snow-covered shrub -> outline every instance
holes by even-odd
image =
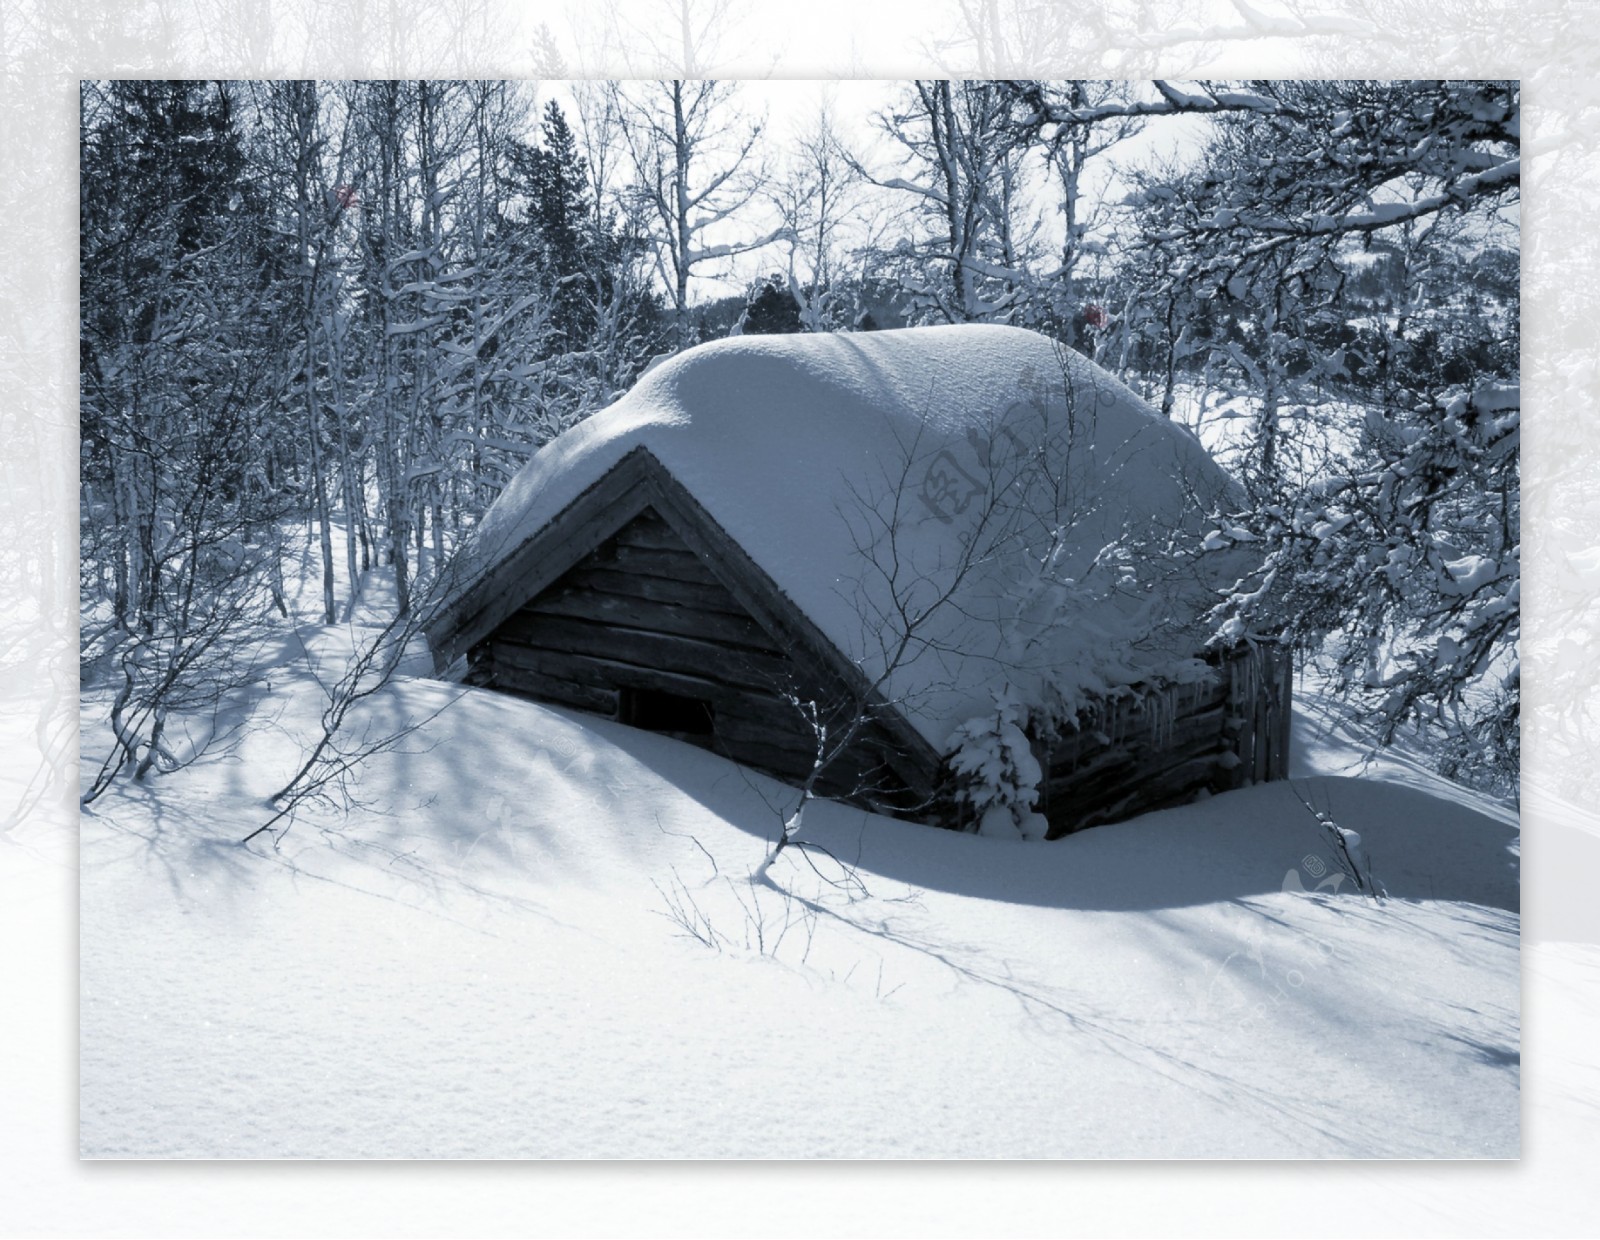
[[[1209,535],[1205,547],[1230,546],[1247,538],[1265,553],[1258,569],[1240,580],[1212,613],[1217,642],[1232,642],[1251,632],[1278,632],[1331,661],[1335,688],[1360,706],[1386,744],[1402,729],[1419,724],[1430,739],[1442,774],[1496,790],[1515,787],[1519,760],[1520,676],[1519,385],[1488,381],[1473,391],[1449,390],[1402,407],[1369,410],[1365,434],[1340,458],[1327,460],[1322,477],[1309,486],[1284,485],[1248,514],[1235,514]]]
[[[1042,771],[1024,731],[1028,711],[1009,686],[993,693],[993,710],[963,722],[951,736],[949,765],[959,781],[956,799],[972,808],[977,833],[1004,838],[1044,838],[1048,823],[1032,809],[1038,800]]]

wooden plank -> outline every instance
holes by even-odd
[[[1136,770],[1139,764],[1135,755],[1124,747],[1108,746],[1091,759],[1059,773],[1051,772],[1044,781],[1051,789],[1072,789],[1089,787],[1097,780],[1102,780],[1109,776],[1114,777],[1124,770]]]
[[[784,726],[805,737],[810,745],[814,732],[808,715],[784,697],[752,688],[744,699],[728,707],[731,713],[753,724],[770,724],[774,720],[782,720]],[[797,684],[791,689],[802,702],[815,701],[818,706],[820,720],[831,736],[837,736],[857,718],[857,703],[832,699],[808,686]],[[871,738],[886,740],[888,735],[875,717],[868,716],[857,730],[856,739]]]
[[[801,738],[736,724],[725,715],[718,714],[715,727],[718,751],[742,761],[744,754],[783,755],[784,769],[792,772],[797,782],[809,775],[816,759],[815,746]],[[899,790],[904,783],[894,773],[885,756],[868,741],[858,740],[827,762],[820,788],[851,788],[886,784]]]
[[[772,639],[752,618],[717,611],[710,611],[633,596],[615,595],[575,586],[558,588],[538,596],[517,613],[558,616],[694,637],[775,654],[780,652]]]
[[[621,663],[690,675],[735,686],[776,690],[793,679],[793,668],[784,658],[752,650],[738,650],[684,636],[519,612],[497,630],[495,642],[497,658],[503,647],[527,646],[561,653],[593,656]]]
[[[1294,673],[1292,648],[1284,646],[1280,668],[1281,679],[1278,748],[1273,778],[1286,780],[1289,776],[1289,766],[1292,731]]]
[[[1122,785],[1159,777],[1161,772],[1179,763],[1203,757],[1219,763],[1229,750],[1215,738],[1199,737],[1185,745],[1140,756],[1119,750],[1102,764],[1051,777],[1045,782],[1053,797],[1065,797],[1078,801],[1093,800]]]
[[[725,589],[724,585],[697,555],[687,549],[642,548],[626,545],[616,545],[612,555],[601,557],[600,562],[619,571]]]
[[[818,781],[815,790],[820,796],[869,806],[907,806],[917,800],[886,761],[874,760],[868,755],[852,752],[829,764]],[[711,748],[722,756],[746,766],[761,770],[795,786],[802,784],[811,773],[813,758],[807,755],[798,755],[789,750],[752,741],[731,742],[719,739]]]
[[[1277,763],[1277,741],[1280,730],[1280,721],[1281,651],[1275,644],[1263,647],[1260,656],[1260,682],[1257,687],[1255,766],[1253,777],[1258,783],[1273,779]]]
[[[1270,654],[1268,661],[1269,674],[1263,693],[1263,714],[1265,729],[1263,768],[1260,777],[1264,782],[1277,778],[1279,738],[1281,731],[1281,687],[1280,652],[1275,649]]]
[[[1215,683],[1168,698],[1176,714],[1158,737],[1154,725],[1161,712],[1150,700],[1121,699],[1103,703],[1099,711],[1086,713],[1084,730],[1055,740],[1049,752],[1039,806],[1052,825],[1052,836],[1186,800],[1203,788],[1221,789],[1271,777],[1281,778],[1287,761],[1279,740],[1286,732],[1282,692],[1282,654],[1277,648],[1263,648],[1253,670],[1248,649],[1237,649],[1211,659],[1220,672]],[[1240,756],[1241,764],[1230,770],[1220,765],[1228,752]],[[1119,736],[1113,744],[1104,735]]]
[[[747,689],[740,700],[731,704],[726,712],[753,723],[762,723],[777,719],[789,720],[797,732],[809,732],[798,709],[781,695],[757,689]]]
[[[1198,738],[1209,737],[1221,743],[1226,708],[1219,705],[1174,721],[1163,737],[1159,739],[1147,728],[1134,741],[1115,746],[1089,733],[1071,734],[1060,741],[1052,754],[1047,769],[1052,777],[1066,774],[1098,762],[1111,750],[1121,750],[1137,758],[1184,746]]]
[[[816,736],[807,726],[805,718],[789,703],[773,699],[763,705],[751,697],[716,710],[716,732],[732,747],[751,745],[792,753],[799,777],[808,773],[817,754]],[[871,785],[890,790],[905,803],[906,782],[895,772],[889,753],[892,742],[874,720],[866,722],[847,746],[828,762],[825,784],[843,782],[853,787]],[[913,797],[908,799],[925,801],[927,797]],[[839,730],[829,734],[837,738]]]
[[[615,690],[583,684],[528,669],[501,663],[495,668],[491,684],[496,689],[615,718],[618,711],[618,695]]]
[[[730,744],[750,743],[787,751],[805,760],[808,765],[814,757],[816,748],[813,741],[799,732],[785,726],[785,721],[780,715],[764,724],[752,722],[726,710],[716,711],[714,730],[717,736]]]
[[[1206,754],[1183,760],[1141,784],[1140,794],[1146,806],[1171,804],[1175,798],[1187,797],[1209,784],[1215,774],[1218,754]]]
[[[1114,821],[1158,807],[1182,802],[1215,784],[1221,754],[1212,751],[1183,758],[1162,769],[1142,771],[1131,777],[1095,790],[1092,796],[1058,797],[1051,821],[1053,831],[1061,823],[1072,829]]]
[[[1053,839],[1069,833],[1185,802],[1208,786],[1214,776],[1216,755],[1206,755],[1181,762],[1151,777],[1146,777],[1108,794],[1088,808],[1075,813],[1065,806],[1058,806],[1056,815],[1050,818],[1049,838]]]
[[[496,642],[493,647],[496,666],[516,666],[575,682],[604,688],[622,686],[661,691],[712,702],[719,710],[725,701],[741,699],[749,690],[707,678],[590,656],[572,654],[514,644]]]
[[[1155,727],[1162,714],[1162,707],[1146,695],[1134,699],[1123,698],[1103,703],[1100,707],[1083,713],[1077,730],[1066,730],[1055,743],[1052,763],[1070,762],[1073,752],[1090,753],[1111,743],[1136,745],[1155,738]],[[1227,698],[1228,681],[1225,674],[1214,683],[1195,686],[1175,686],[1166,692],[1170,707],[1169,728],[1175,732],[1182,731],[1191,719],[1216,719],[1218,709]],[[1097,734],[1101,734],[1117,740],[1099,740]]]
[[[1271,741],[1275,728],[1275,722],[1270,716],[1275,687],[1271,672],[1270,656],[1263,656],[1254,707],[1255,749],[1252,776],[1253,782],[1265,782],[1270,778],[1271,762]]]
[[[708,748],[721,756],[745,766],[761,771],[791,785],[799,785],[810,766],[790,751],[748,743],[736,744],[715,738]]]
[[[720,731],[714,736],[710,749],[736,762],[762,770],[798,785],[809,775],[814,761],[813,755],[797,751],[785,745],[765,743],[759,739],[747,737],[733,738]]]
[[[814,747],[802,738],[785,736],[778,730],[751,729],[718,708],[718,699],[739,699],[721,686],[684,677],[663,678],[659,672],[573,656],[496,644],[495,686],[543,700],[615,716],[618,696],[606,684],[635,682],[641,688],[659,688],[712,701],[715,721],[713,736],[680,738],[797,784],[810,773],[815,756]],[[873,749],[863,741],[831,762],[818,786],[819,795],[850,798],[863,791],[904,804],[918,799],[907,795],[903,782]],[[525,661],[539,667],[519,666]]]
[[[1230,686],[1228,709],[1230,717],[1240,721],[1237,744],[1235,750],[1240,762],[1233,772],[1232,787],[1237,788],[1246,786],[1253,781],[1255,736],[1254,717],[1255,702],[1249,693],[1251,676],[1247,665],[1236,659],[1230,663]]]
[[[1083,746],[1054,761],[1047,770],[1050,780],[1079,778],[1121,763],[1138,766],[1160,761],[1163,754],[1182,751],[1198,745],[1219,747],[1223,745],[1223,710],[1219,707],[1175,725],[1158,745],[1154,737],[1147,737],[1135,744],[1109,745],[1090,738]]]
[[[577,566],[557,583],[562,590],[587,589],[598,592],[738,616],[750,615],[724,586],[717,584],[708,585],[631,573],[592,561]]]
[[[668,550],[688,550],[682,539],[654,509],[650,507],[616,533],[615,538],[620,545],[642,548]]]
[[[1225,701],[1227,689],[1226,677],[1216,673],[1202,684],[1184,687],[1187,695],[1185,701],[1189,703],[1189,711],[1196,711],[1220,704]]]
[[[845,692],[831,696],[856,697],[868,691],[864,676],[779,589],[750,557],[667,471],[661,470],[656,507],[696,553],[717,566],[717,571],[746,610],[771,632],[782,638],[786,647],[800,664],[806,681],[830,688],[836,685]],[[944,771],[940,753],[895,709],[884,710],[882,724],[894,742],[889,759],[908,787],[925,799],[931,799]],[[874,707],[883,703],[874,695]]]
[[[805,758],[809,762],[816,755],[815,739],[803,733],[783,714],[775,711],[766,721],[753,721],[729,710],[720,710],[716,712],[715,729],[717,735],[735,744],[748,742],[787,750]]]
[[[1261,713],[1262,717],[1262,732],[1258,747],[1260,755],[1260,767],[1257,778],[1262,782],[1273,780],[1276,763],[1276,747],[1278,731],[1278,710],[1275,683],[1271,683],[1271,692],[1263,698]]]
[[[485,686],[493,683],[493,667],[490,644],[481,642],[467,652],[468,668],[463,680],[465,684],[476,686]]]

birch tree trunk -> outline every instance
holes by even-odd
[[[321,443],[322,428],[317,387],[318,366],[317,339],[322,275],[322,246],[313,242],[313,229],[322,230],[325,211],[321,206],[318,118],[319,106],[317,83],[293,80],[285,85],[291,131],[296,218],[297,254],[301,282],[300,329],[303,334],[303,387],[305,403],[305,429],[311,472],[311,487],[321,558],[324,625],[335,623],[335,578],[329,507]]]

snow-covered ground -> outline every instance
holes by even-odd
[[[1042,845],[950,834],[820,802],[808,810],[805,835],[850,865],[785,853],[765,886],[750,881],[787,807],[783,787],[696,748],[585,716],[419,678],[401,682],[372,705],[385,727],[443,712],[360,773],[358,805],[301,819],[278,845],[236,842],[267,816],[261,800],[290,774],[321,702],[318,686],[288,649],[238,746],[143,787],[122,783],[84,816],[81,849],[81,1153],[91,1157],[604,1157],[1515,1156],[1519,1150],[1518,843],[1514,816],[1393,759],[1368,764],[1313,701],[1296,722],[1297,777]],[[1301,797],[1357,832],[1387,901],[1333,887],[1334,853]],[[92,701],[86,709],[85,756],[96,744]]]

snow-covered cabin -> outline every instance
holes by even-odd
[[[961,325],[855,334],[739,337],[699,346],[652,368],[626,396],[538,450],[485,515],[456,568],[457,583],[427,625],[436,666],[479,684],[673,734],[798,784],[811,772],[821,743],[843,751],[824,769],[817,792],[935,822],[959,816],[948,759],[961,736],[983,731],[982,719],[1025,728],[1039,767],[1039,807],[1055,835],[1214,789],[1283,775],[1287,755],[1288,661],[1259,648],[1207,653],[1205,615],[1239,573],[1238,553],[1199,554],[1212,515],[1235,502],[1234,484],[1195,439],[1086,358],[1028,330]]]

